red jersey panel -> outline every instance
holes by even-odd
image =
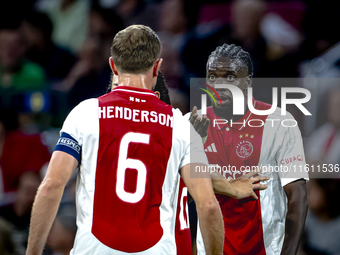
[[[190,230],[189,221],[188,206],[187,191],[187,187],[186,187],[182,178],[180,178],[179,190],[178,197],[178,203],[176,216],[175,235],[176,244],[177,250],[177,255],[185,255],[192,254],[192,247]]]
[[[139,252],[154,246],[161,238],[163,234],[160,217],[160,205],[162,201],[162,188],[172,145],[172,129],[171,125],[172,107],[167,105],[150,93],[134,93],[133,90],[142,92],[146,90],[134,88],[130,93],[115,91],[98,98],[99,102],[99,144],[95,185],[92,234],[100,241],[111,248],[126,252]],[[146,124],[141,122],[149,122]]]
[[[94,254],[117,255],[136,253],[146,255],[171,255],[176,253],[175,231],[180,179],[178,171],[187,164],[194,163],[209,164],[198,132],[194,132],[193,126],[185,119],[180,111],[175,109],[159,100],[152,91],[125,86],[119,86],[110,93],[100,98],[85,100],[73,109],[66,118],[61,131],[61,137],[58,142],[55,150],[64,151],[79,160],[80,165],[77,178],[76,195],[77,217],[77,231],[73,248],[69,254],[75,255],[82,254],[90,255]],[[181,197],[182,204],[179,215],[180,223],[186,226],[186,218],[184,210],[186,203],[184,188]],[[190,139],[194,135],[196,139]]]
[[[241,119],[234,122],[233,126],[226,124],[222,125],[220,124],[213,127],[213,121],[210,122],[208,137],[205,143],[205,150],[208,158],[209,164],[217,164],[225,169],[223,173],[226,178],[230,176],[235,179],[245,174],[239,171],[242,166],[257,166],[260,158],[263,127],[252,128],[247,125],[242,127],[245,120],[248,123],[255,116],[248,111]],[[227,196],[220,195],[216,195],[218,201],[221,207],[224,220],[225,237],[224,246],[224,254],[232,255],[236,254],[241,255],[266,255],[264,246],[262,224],[260,199],[256,200],[252,198],[237,200]],[[256,101],[256,109],[261,110],[269,109],[271,105]],[[212,107],[207,108],[207,116],[210,120],[219,119],[214,113]],[[259,119],[265,122],[267,116],[260,116],[256,115],[256,120],[252,121],[251,125],[256,126],[260,126]],[[258,191],[255,192],[260,197]]]

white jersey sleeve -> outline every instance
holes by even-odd
[[[189,112],[185,114],[184,117],[185,119],[189,121],[190,120],[191,112]]]
[[[190,121],[190,119],[192,112],[189,112],[185,114],[184,117],[185,120]],[[207,139],[207,136],[203,137],[202,136],[201,140],[204,145]],[[201,110],[198,110],[197,112],[198,116],[202,118],[202,115]]]
[[[282,116],[279,108],[274,113],[269,115],[264,127],[262,144],[261,149],[261,156],[259,164],[261,166],[271,165],[274,169],[269,169],[269,172],[275,171],[281,180],[281,185],[284,186],[299,179],[309,180],[308,172],[304,169],[306,164],[301,133],[294,117],[288,112],[286,116]]]
[[[305,167],[306,164],[302,138],[301,133],[293,116],[289,113],[287,113],[284,124],[286,127],[281,124],[281,129],[279,133],[283,140],[282,144],[277,153],[276,157],[277,163],[284,167],[281,172],[280,170],[281,176],[280,175],[282,187],[296,180],[301,179],[309,180],[308,172],[306,172]]]
[[[84,115],[86,114],[86,109],[89,102],[97,99],[89,99],[91,100],[86,100],[77,105],[69,114],[65,120],[63,124],[63,126],[60,132],[60,134],[65,133],[69,134],[71,136],[78,142],[80,146],[83,144],[84,132],[82,131],[82,127],[84,127],[84,120],[86,119]]]
[[[191,163],[195,163],[208,164],[208,162],[204,149],[201,137],[200,136],[195,130],[185,115],[180,117],[180,121],[179,122],[181,126],[181,139],[183,143],[184,151],[185,149],[179,168],[181,168],[186,165]],[[174,115],[180,114],[182,115],[179,110],[175,110]]]
[[[55,148],[56,151],[62,151],[69,154],[75,158],[79,161],[81,154],[81,149],[83,145],[84,139],[84,129],[89,126],[92,126],[88,123],[85,122],[89,119],[85,116],[88,116],[90,102],[94,102],[95,99],[91,99],[85,101],[81,103],[72,110],[67,117],[60,132],[60,137]]]

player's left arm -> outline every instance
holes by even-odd
[[[38,190],[33,206],[29,234],[28,245],[26,255],[41,255],[46,242],[47,237],[57,213],[58,209],[64,190],[65,186],[74,170],[77,166],[78,162],[74,157],[67,153],[60,151],[55,151],[52,155],[48,168],[47,173]]]
[[[283,245],[281,255],[289,255],[296,254],[302,237],[303,232],[308,208],[307,204],[307,200],[306,181],[303,179],[299,179],[284,186],[288,201],[288,209],[286,218],[285,229],[285,236]]]

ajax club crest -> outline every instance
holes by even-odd
[[[249,141],[242,141],[238,143],[236,147],[236,153],[241,159],[245,159],[252,155],[253,151],[253,146],[251,142]]]

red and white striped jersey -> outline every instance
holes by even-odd
[[[185,165],[191,163],[208,163],[198,134],[193,129],[192,125],[185,119],[180,111],[175,109],[159,100],[152,91],[144,89],[120,86],[109,93],[96,99],[86,100],[73,109],[65,121],[61,133],[56,149],[67,152],[79,159],[80,169],[77,180],[76,194],[77,220],[78,229],[71,254],[137,254],[141,255],[154,254],[175,254],[177,249],[175,238],[175,227],[178,196],[181,193],[179,202],[183,207],[185,203],[185,190],[179,187],[180,176],[178,171]],[[180,214],[181,226],[187,227],[187,216]],[[192,137],[196,135],[196,139],[190,139],[190,132]]]
[[[180,179],[180,182],[178,186],[179,187],[178,192],[178,202],[176,218],[175,231],[175,235],[177,251],[177,255],[185,255],[192,254],[192,248],[190,228],[189,221],[188,202],[187,194],[187,188],[184,183],[183,179]]]
[[[285,116],[280,115],[280,109],[269,115],[264,116],[254,115],[249,111],[240,119],[232,125],[226,124],[218,124],[214,126],[214,119],[220,119],[210,106],[207,110],[207,117],[211,120],[207,139],[204,146],[210,165],[220,166],[225,177],[237,178],[249,172],[252,166],[263,166],[264,174],[272,178],[264,183],[269,186],[266,190],[256,191],[259,200],[249,198],[238,200],[222,195],[216,195],[219,202],[224,220],[225,233],[224,254],[255,255],[280,255],[285,233],[285,224],[287,208],[287,198],[283,187],[289,183],[302,178],[308,180],[308,174],[305,170],[305,159],[301,135],[299,129],[290,113]],[[204,246],[201,234],[198,230],[197,245],[199,255],[205,254]],[[271,106],[267,104],[253,100],[254,107],[259,110],[267,110]]]

